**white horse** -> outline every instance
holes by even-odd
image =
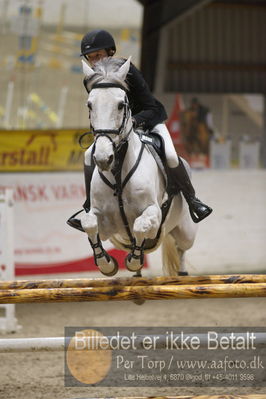
[[[175,276],[181,272],[185,272],[184,254],[193,244],[196,232],[196,226],[191,219],[188,207],[181,193],[168,199],[164,174],[157,164],[148,146],[141,141],[140,136],[133,129],[131,116],[127,96],[127,86],[125,81],[130,65],[130,58],[122,64],[112,58],[107,58],[99,62],[95,70],[91,69],[83,60],[83,71],[86,77],[89,94],[87,105],[90,111],[91,128],[94,135],[94,144],[85,153],[85,165],[95,161],[96,166],[92,178],[91,184],[90,211],[81,217],[81,224],[88,237],[94,252],[95,262],[102,273],[108,276],[114,275],[118,269],[117,261],[106,252],[102,245],[102,241],[110,240],[116,248],[123,249],[128,252],[125,262],[127,269],[140,275],[143,264],[143,254],[155,250],[162,242],[163,248],[163,262],[165,274]],[[167,216],[165,211],[169,208]]]

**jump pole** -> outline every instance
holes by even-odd
[[[102,399],[266,399],[266,394],[237,395],[233,395],[229,394],[227,395],[219,394],[221,395],[200,395],[196,396],[194,395],[170,396],[156,396],[136,397],[121,397],[101,398]],[[97,399],[101,399],[99,398],[94,398]]]
[[[111,350],[106,343],[106,337],[110,343],[112,339],[118,337],[110,336],[103,336],[105,337],[94,335],[96,336],[86,336],[85,338],[86,346],[82,342],[82,347],[80,347],[80,342],[79,338],[75,336],[69,337],[49,337],[27,338],[6,338],[0,339],[0,353],[36,352],[51,352],[69,350],[78,350],[76,351],[85,350]],[[255,342],[256,348],[266,348],[266,332],[255,332]],[[148,335],[155,342],[156,338],[156,349],[165,349],[167,348],[165,335]],[[207,348],[209,343],[207,334],[197,333],[196,335],[199,339],[201,348]],[[134,341],[134,346],[139,349],[144,349],[143,342],[147,335],[137,335]],[[218,339],[225,337],[230,338],[231,333],[218,334]],[[130,337],[121,335],[118,339],[121,343],[123,339]],[[242,336],[247,332],[238,332],[235,336]],[[183,334],[183,340],[191,335]],[[173,336],[174,339],[179,336],[178,334]]]
[[[192,276],[166,277],[155,277],[151,278],[139,277],[117,278],[99,278],[91,279],[87,278],[75,279],[57,279],[35,280],[25,280],[3,281],[0,282],[0,290],[13,289],[27,289],[50,288],[75,288],[98,287],[123,286],[146,286],[169,285],[196,285],[219,284],[239,284],[266,283],[266,274],[238,274],[236,275],[214,275]]]
[[[47,352],[60,351],[64,351],[65,347],[65,337],[46,337],[44,338],[18,338],[0,339],[0,353],[8,353],[29,352]]]
[[[53,288],[31,289],[13,289],[0,291],[0,304],[13,303],[37,303],[60,302],[75,302],[98,301],[136,300],[140,299],[147,300],[185,299],[214,298],[234,298],[257,297],[266,297],[266,283],[248,283],[244,284],[223,284],[201,285],[185,285],[173,286],[169,285],[151,286],[117,286],[78,288]]]

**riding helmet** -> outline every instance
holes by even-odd
[[[81,56],[84,56],[88,54],[102,49],[106,49],[108,51],[108,55],[112,55],[115,53],[116,49],[115,41],[110,33],[104,30],[94,30],[92,31],[87,33],[83,38],[81,42]],[[108,50],[112,50],[110,54]]]

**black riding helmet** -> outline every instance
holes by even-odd
[[[111,34],[108,32],[104,30],[94,30],[92,31],[87,33],[83,38],[81,42],[81,56],[85,56],[86,58],[86,55],[99,50],[106,49],[107,52],[109,56],[114,55],[116,51],[116,47],[115,42]]]

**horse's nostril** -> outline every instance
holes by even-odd
[[[108,161],[109,166],[112,162],[113,160],[113,155],[110,155]]]

